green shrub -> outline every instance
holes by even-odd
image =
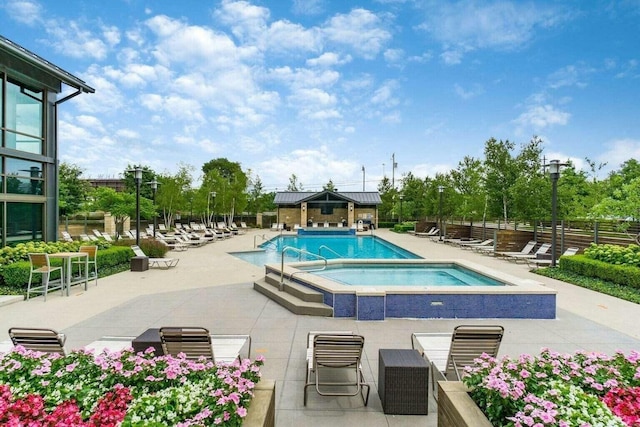
[[[163,244],[158,241],[151,239],[141,239],[139,246],[148,257],[153,258],[160,258],[164,257],[166,253],[170,250],[169,247]],[[131,239],[125,239],[117,241],[113,245],[120,246],[125,246],[129,248],[131,252],[131,256],[133,256],[133,253],[130,248],[133,245],[135,245],[135,240]]]
[[[599,244],[592,243],[583,253],[589,258],[612,264],[640,267],[640,246],[633,244],[628,245],[627,247],[611,244]]]
[[[591,258],[586,255],[577,255],[566,257],[561,257],[559,265],[561,270],[574,273],[583,276],[597,278],[615,283],[640,289],[640,268],[634,266],[615,264]]]
[[[113,246],[107,249],[97,251],[97,261],[99,277],[103,277],[114,272],[123,271],[128,268],[130,259],[134,255],[129,247]],[[21,290],[25,290],[28,284],[30,268],[30,261],[18,261],[1,267],[0,274],[4,285],[12,289]],[[61,266],[62,260],[51,260],[51,264],[55,266]],[[34,275],[34,283],[40,283],[41,279],[41,275]],[[59,273],[54,273],[52,279],[59,278]]]
[[[408,231],[413,231],[415,228],[415,223],[411,222],[401,222],[403,223],[395,224],[393,227],[393,231],[396,232],[401,233],[405,233]]]

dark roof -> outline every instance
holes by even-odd
[[[40,71],[69,86],[86,93],[94,93],[95,89],[89,86],[82,80],[25,48],[0,35],[0,53],[5,52],[21,61],[25,62],[30,66],[37,68]]]
[[[379,192],[332,192],[327,190],[320,192],[296,192],[292,191],[282,192],[277,192],[274,199],[274,203],[277,205],[285,205],[298,204],[305,201],[312,201],[316,199],[320,199],[327,194],[329,194],[334,197],[355,203],[361,205],[377,205],[382,203]]]

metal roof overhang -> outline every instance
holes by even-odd
[[[58,102],[59,103],[82,92],[87,93],[95,93],[95,89],[86,84],[86,82],[21,46],[0,35],[0,64],[33,80],[45,85],[50,89],[58,93],[62,92],[61,85],[63,83],[78,90],[77,93],[66,97]]]

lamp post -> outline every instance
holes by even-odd
[[[216,199],[215,198],[216,196],[216,192],[214,191],[210,192],[209,192],[207,196],[207,222],[208,222],[207,226],[211,227],[211,223],[210,206],[210,198]]]
[[[147,183],[151,186],[152,189],[153,199],[152,198],[154,210],[153,215],[153,235],[154,239],[156,238],[157,222],[156,201],[156,195],[159,183],[155,177],[154,180]]]
[[[440,185],[438,186],[439,198],[439,240],[442,241],[443,239],[443,226],[442,222],[443,196],[444,186]]]
[[[551,225],[552,229],[551,254],[551,267],[556,267],[556,257],[557,253],[556,248],[557,222],[557,184],[560,174],[560,167],[566,165],[559,162],[559,160],[550,160],[548,166],[552,185],[552,202],[551,206],[552,212],[552,220]]]
[[[403,200],[404,196],[403,194],[399,194],[400,205],[399,218],[399,223],[402,223],[402,219],[403,205]]]
[[[365,189],[365,168],[363,164],[362,169],[362,175],[363,179],[362,184],[362,190],[364,193]]]
[[[139,246],[140,236],[140,189],[142,178],[142,169],[140,166],[136,166],[133,170],[134,174],[134,178],[136,186],[136,245]]]

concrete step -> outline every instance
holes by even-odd
[[[266,281],[264,278],[255,282],[254,283],[254,289],[296,314],[301,315],[306,315],[328,317],[333,317],[333,308],[323,303],[317,302],[304,301],[299,298],[284,291],[279,291],[279,289]]]
[[[298,283],[292,282],[285,278],[284,283],[284,291],[306,302],[314,302],[323,303],[324,299],[323,294]],[[270,273],[265,276],[265,281],[279,290],[280,284],[280,276],[275,273]]]

